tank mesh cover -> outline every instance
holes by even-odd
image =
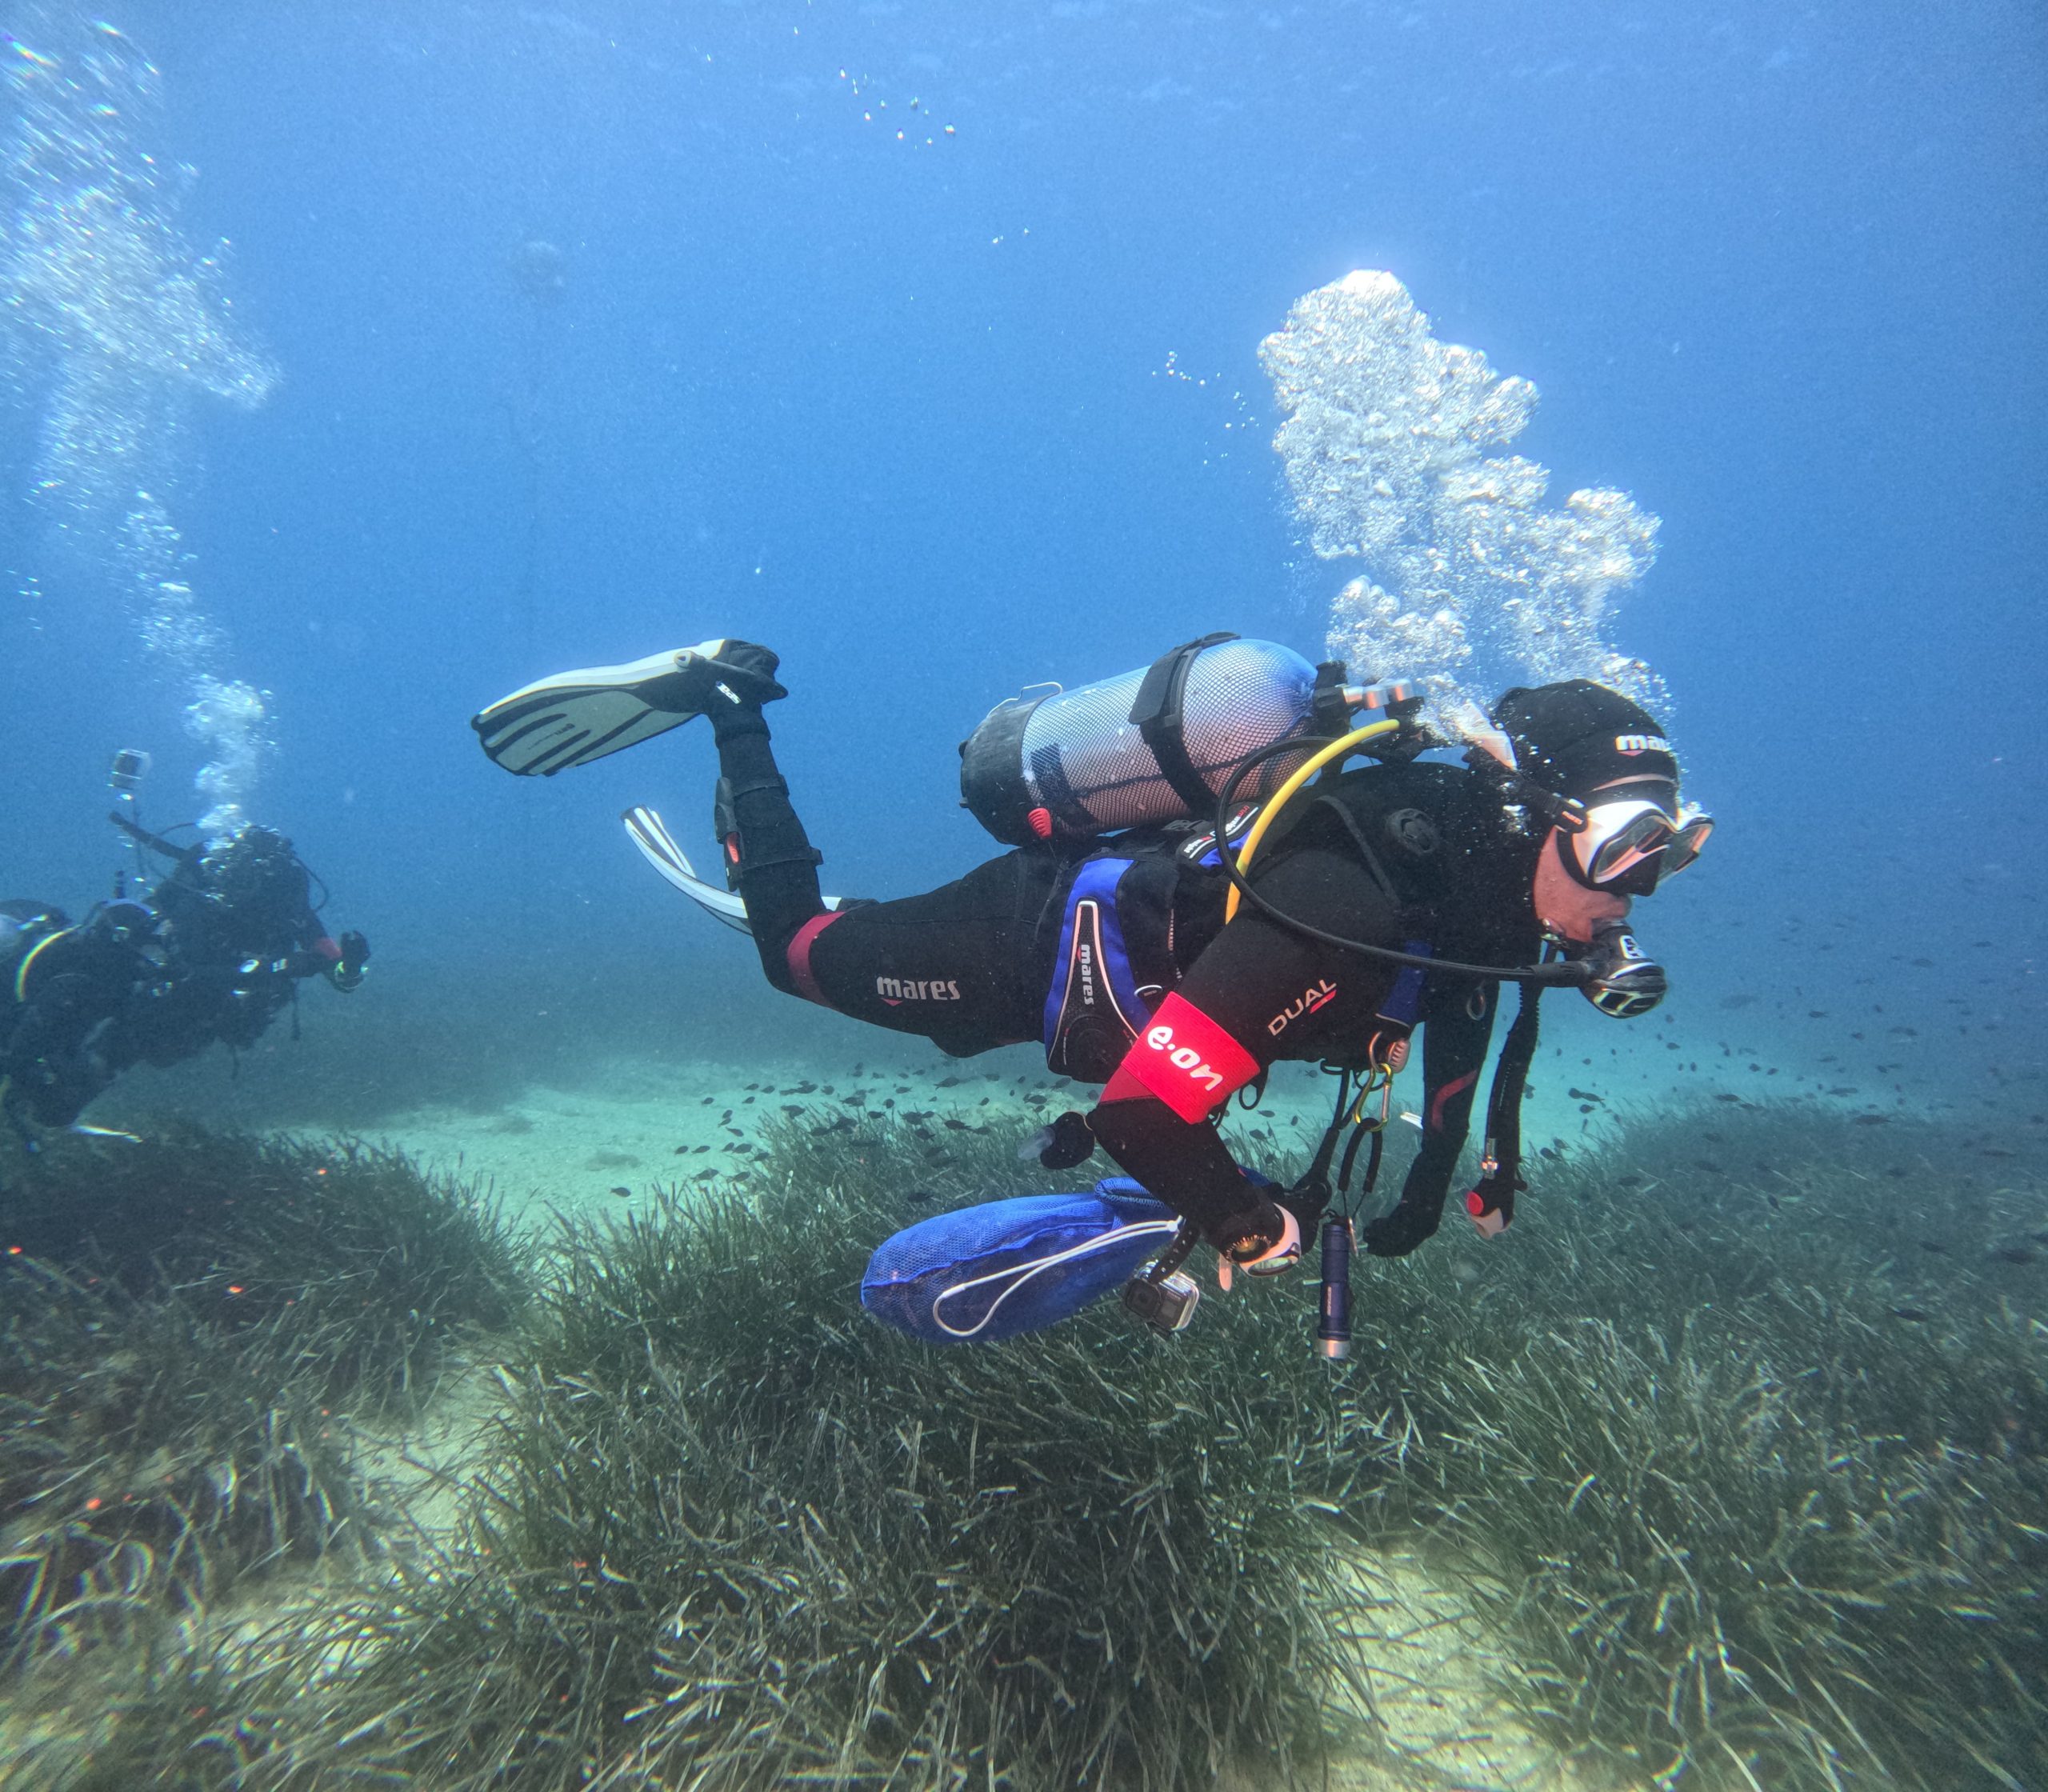
[[[1026,778],[1035,799],[1058,815],[1064,793],[1048,789],[1035,771],[1050,752],[1070,794],[1105,831],[1184,816],[1187,808],[1166,778],[1130,714],[1146,670],[1142,669],[1122,677],[1062,694],[1038,705],[1026,724],[1023,745]],[[1282,646],[1264,641],[1234,640],[1206,649],[1195,657],[1188,671],[1182,702],[1184,744],[1190,759],[1212,794],[1219,792],[1231,769],[1246,755],[1306,726],[1315,674],[1306,662]],[[1270,794],[1305,755],[1280,754],[1246,779],[1241,794],[1254,801]]]

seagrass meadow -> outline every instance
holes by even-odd
[[[657,1191],[610,1218],[562,1217],[534,1249],[486,1199],[366,1146],[181,1134],[134,1149],[78,1144],[9,1185],[4,1385],[5,1783],[40,1786],[658,1788],[1473,1785],[1380,1718],[1392,1679],[1370,1642],[1378,1563],[1418,1549],[1503,1648],[1494,1694],[1546,1751],[1524,1786],[2017,1789],[2048,1782],[2047,1197],[2026,1165],[1936,1129],[1792,1102],[1622,1118],[1554,1161],[1500,1243],[1446,1230],[1413,1258],[1361,1266],[1354,1356],[1336,1370],[1310,1354],[1303,1282],[1205,1299],[1194,1328],[1170,1341],[1135,1330],[1112,1304],[1010,1344],[932,1350],[882,1329],[858,1309],[859,1269],[880,1237],[937,1207],[1054,1185],[1017,1158],[1002,1110],[935,1154],[909,1123],[808,1110],[766,1122],[749,1166],[693,1192]],[[474,1447],[434,1476],[394,1482],[362,1441],[459,1396],[489,1414]]]

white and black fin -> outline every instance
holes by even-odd
[[[626,664],[570,670],[525,686],[488,706],[471,720],[487,755],[516,774],[548,776],[631,747],[699,714],[715,689],[718,674],[712,666],[727,642],[722,638],[681,650],[668,650]]]
[[[656,812],[643,806],[626,810],[622,818],[634,844],[650,864],[671,886],[726,926],[750,935],[751,930],[740,895],[698,878],[690,862]],[[842,899],[828,895],[822,898],[827,910],[837,910]]]

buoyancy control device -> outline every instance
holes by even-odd
[[[1129,827],[1209,815],[1226,778],[1251,754],[1313,732],[1326,733],[1352,708],[1371,702],[1370,693],[1344,686],[1341,666],[1318,668],[1281,644],[1219,632],[1178,646],[1145,668],[1082,686],[1006,700],[989,714],[961,747],[962,802],[998,839],[1014,846],[1083,839]],[[1297,754],[1275,751],[1240,788],[1249,802],[1268,798],[1310,750]]]

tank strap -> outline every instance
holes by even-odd
[[[1157,762],[1162,776],[1194,816],[1202,816],[1214,806],[1214,795],[1194,766],[1186,750],[1183,730],[1182,701],[1188,674],[1195,658],[1206,648],[1239,638],[1232,631],[1219,631],[1178,646],[1154,662],[1142,682],[1128,717]]]

